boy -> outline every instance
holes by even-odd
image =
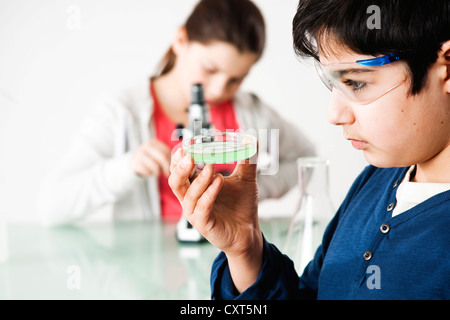
[[[170,184],[182,205],[184,215],[211,243],[223,251],[213,263],[211,281],[213,299],[278,299],[299,298],[322,299],[450,299],[450,262],[448,258],[450,222],[450,29],[448,0],[415,1],[301,0],[293,22],[294,48],[299,55],[313,57],[320,77],[332,92],[328,115],[329,122],[343,127],[344,136],[356,148],[363,151],[369,164],[355,181],[341,206],[325,232],[322,243],[299,279],[292,262],[264,239],[259,228],[257,213],[257,191],[254,164],[239,163],[232,175],[226,178],[216,175],[209,165],[193,180],[188,178],[194,167],[192,158],[178,153],[172,158]],[[379,28],[369,28],[369,6],[379,7]]]

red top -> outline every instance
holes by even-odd
[[[181,145],[181,140],[175,141],[171,140],[172,133],[176,130],[176,125],[166,114],[159,103],[154,90],[153,84],[150,84],[150,90],[154,103],[153,119],[156,133],[156,138],[166,144],[172,151],[172,155]],[[168,184],[168,177],[162,172],[158,178],[162,217],[164,221],[178,221],[182,213],[182,209],[178,200],[172,191]],[[217,130],[224,132],[228,129],[236,130],[239,129],[232,102],[231,100],[215,105],[210,105],[210,110],[211,122]],[[235,167],[235,163],[229,164],[214,164],[215,171],[221,173],[225,176],[231,174]]]

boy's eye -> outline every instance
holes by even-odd
[[[353,91],[358,91],[362,89],[366,86],[366,83],[361,81],[352,80],[348,79],[349,80],[345,80],[343,83]]]

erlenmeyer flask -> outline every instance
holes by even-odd
[[[299,184],[300,192],[300,198],[291,220],[284,249],[284,252],[293,260],[297,273],[301,275],[305,267],[313,257],[316,250],[321,242],[324,231],[328,223],[334,214],[334,210],[329,193],[329,181],[328,176],[329,160],[316,157],[306,157],[297,159]]]

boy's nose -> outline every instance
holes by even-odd
[[[327,117],[330,123],[336,125],[347,125],[352,124],[355,120],[354,114],[352,109],[350,105],[342,95],[335,91],[337,90],[333,88],[332,96],[330,100]]]

